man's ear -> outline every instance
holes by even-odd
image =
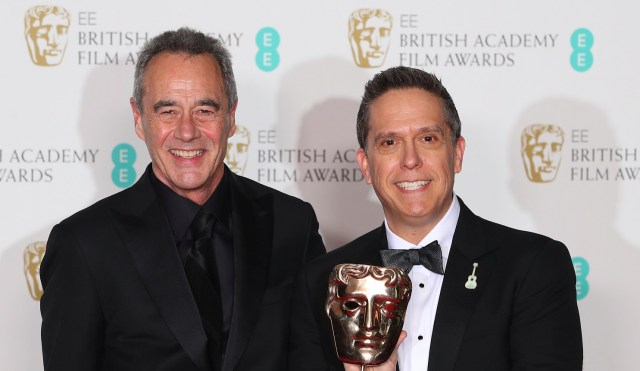
[[[455,145],[454,146],[454,173],[460,173],[462,169],[463,158],[466,145],[466,141],[465,141],[464,137],[460,136],[456,141]]]
[[[369,170],[368,162],[368,158],[367,157],[366,152],[363,148],[359,148],[356,153],[356,158],[362,172],[367,183],[367,184],[371,184],[371,178]]]
[[[142,116],[141,109],[138,107],[133,98],[130,98],[130,104],[132,111],[134,119],[134,125],[136,134],[140,139],[144,141],[145,139],[144,129],[142,121]]]

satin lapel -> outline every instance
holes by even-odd
[[[133,261],[151,297],[168,327],[199,369],[208,371],[211,367],[206,348],[206,336],[202,327],[200,317],[187,280],[164,213],[145,173],[141,179],[129,192],[132,197],[122,205],[113,209],[113,218],[131,255]]]
[[[234,306],[229,337],[223,370],[233,370],[240,358],[246,346],[259,315],[259,308],[264,294],[271,257],[273,238],[273,202],[271,194],[265,194],[253,199],[238,186],[237,181],[232,175],[232,220],[235,280],[234,291]]]
[[[488,254],[492,248],[486,245],[478,218],[460,200],[461,210],[447,264],[435,319],[429,358],[429,370],[445,371],[453,370],[468,322],[485,287],[484,283],[491,273],[495,262],[493,254]],[[465,284],[472,273],[474,261],[479,264],[476,270],[477,284],[476,289],[466,289]]]

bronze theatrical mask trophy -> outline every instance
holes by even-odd
[[[341,361],[361,365],[376,365],[385,362],[393,351],[403,327],[404,317],[411,293],[411,281],[405,272],[398,268],[373,266],[358,264],[338,264],[329,277],[329,288],[325,307],[331,322],[337,354]]]

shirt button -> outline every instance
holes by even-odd
[[[420,334],[418,337],[418,340],[422,340],[423,338],[422,334],[421,336]]]
[[[420,283],[419,286],[420,288],[424,288],[424,284],[422,283]]]

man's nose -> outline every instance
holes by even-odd
[[[177,123],[177,126],[174,131],[174,136],[184,141],[188,141],[193,139],[197,137],[198,131],[196,124],[191,114],[187,113],[181,116]]]
[[[402,153],[402,166],[411,169],[418,167],[422,164],[422,160],[420,154],[416,145],[410,142],[404,146]]]

